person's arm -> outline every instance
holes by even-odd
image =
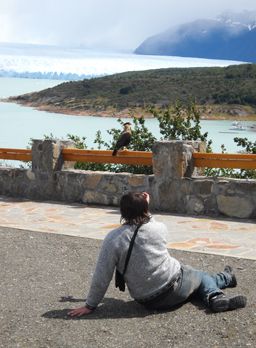
[[[107,236],[104,241],[98,258],[95,270],[93,275],[91,284],[89,292],[87,297],[85,306],[72,310],[67,314],[73,317],[79,317],[83,315],[90,314],[97,306],[100,302],[104,296],[106,292],[113,275],[117,260],[117,257],[113,243],[112,237]]]

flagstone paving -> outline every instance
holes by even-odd
[[[38,202],[27,200],[22,200],[0,196],[0,226],[41,232],[52,233],[98,239],[103,239],[110,230],[119,226],[120,222],[120,218],[119,209],[114,207],[90,206],[82,204],[73,204],[54,202]],[[195,217],[170,214],[158,213],[154,215],[155,219],[166,224],[169,232],[168,237],[168,247],[172,249],[229,256],[256,260],[256,220],[242,220],[222,218],[202,217]]]

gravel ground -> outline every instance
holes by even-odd
[[[92,314],[80,319],[71,319],[66,315],[69,309],[83,305],[83,299],[89,286],[91,276],[101,242],[97,240],[13,229],[0,227],[0,260],[1,264],[0,275],[0,291],[1,295],[0,308],[0,347],[43,347],[86,347],[90,348],[105,347],[163,347],[256,347],[256,296],[254,287],[256,276],[256,261],[195,253],[170,250],[170,253],[183,262],[208,271],[221,271],[226,263],[232,265],[236,272],[238,280],[238,288],[225,290],[229,294],[239,293],[248,296],[248,306],[244,309],[216,314],[211,313],[195,300],[184,305],[173,311],[165,312],[149,312],[131,300],[127,292],[121,293],[111,284],[102,305]]]

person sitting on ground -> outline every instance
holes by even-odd
[[[150,310],[167,310],[186,301],[192,294],[196,294],[212,312],[220,312],[245,307],[247,300],[245,296],[239,295],[228,297],[223,293],[222,289],[237,286],[237,281],[231,266],[226,266],[222,272],[211,275],[206,272],[195,269],[188,265],[184,265],[169,254],[166,244],[167,228],[163,223],[157,222],[151,216],[149,212],[149,195],[145,192],[141,193],[128,193],[123,195],[120,202],[121,220],[121,226],[109,232],[104,241],[98,259],[88,295],[86,299],[85,306],[71,310],[68,314],[72,317],[77,317],[88,314],[94,311],[103,298],[112,279],[115,268],[121,273],[123,272],[128,249],[136,227],[139,227],[124,278],[130,294],[133,299]]]

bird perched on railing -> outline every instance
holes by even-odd
[[[129,122],[124,123],[124,129],[119,138],[116,144],[112,153],[112,156],[116,156],[118,150],[124,147],[128,146],[131,140],[131,123]]]

